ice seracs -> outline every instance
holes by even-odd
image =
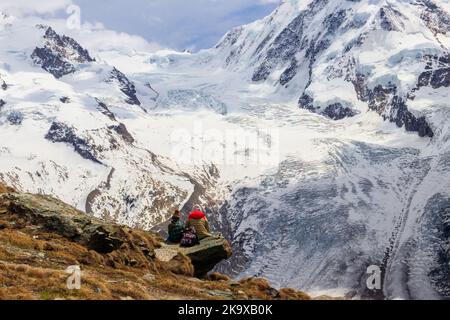
[[[26,19],[12,19],[7,28],[0,27],[0,74],[7,87],[0,92],[0,180],[21,190],[36,193],[51,194],[97,217],[145,229],[161,229],[174,207],[190,210],[195,203],[203,204],[214,227],[232,241],[234,256],[219,269],[237,277],[260,275],[281,287],[293,287],[312,292],[336,292],[339,296],[390,298],[444,298],[449,296],[448,237],[450,139],[448,2],[444,1],[324,1],[286,0],[267,18],[230,31],[216,47],[192,54],[169,51],[136,52],[107,49],[97,52],[77,45],[75,39],[64,38],[65,30],[28,25]],[[383,291],[374,295],[365,285],[365,271],[373,264],[383,269]],[[275,155],[271,163],[254,162],[266,154]],[[178,150],[180,139],[189,149]],[[226,140],[237,132],[242,139]],[[244,161],[227,161],[224,150],[230,158]]]

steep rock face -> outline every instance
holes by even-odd
[[[54,122],[51,126],[48,132],[45,137],[46,139],[55,143],[66,143],[72,145],[75,150],[78,154],[84,158],[92,161],[96,163],[101,164],[94,154],[94,147],[88,143],[85,139],[78,137],[75,132],[75,129],[68,126],[62,123]]]
[[[252,77],[252,81],[259,81],[266,80],[276,67],[283,63],[288,63],[289,67],[284,71],[280,77],[280,84],[285,85],[291,81],[296,74],[295,70],[298,63],[295,56],[299,53],[306,50],[305,58],[309,58],[309,61],[304,61],[312,65],[316,54],[325,49],[329,44],[327,38],[342,23],[345,16],[345,11],[340,11],[333,15],[329,15],[324,22],[324,35],[319,38],[311,39],[307,39],[307,26],[311,24],[316,14],[322,10],[327,5],[328,1],[319,0],[321,1],[315,1],[309,4],[307,9],[299,14],[273,41],[269,48],[261,65],[257,68]]]
[[[62,57],[57,54],[53,53],[51,49],[47,48],[36,48],[31,57],[32,57],[36,64],[41,65],[44,70],[50,73],[57,78],[60,78],[67,74],[74,73],[76,69],[70,62],[65,61]]]
[[[51,27],[48,27],[43,38],[44,42],[42,47],[36,47],[31,56],[35,63],[41,66],[45,70],[50,73],[56,78],[60,78],[76,71],[76,65],[78,64],[89,63],[95,61],[89,54],[87,50],[83,48],[72,38],[65,36],[61,36],[54,31]]]
[[[77,41],[72,38],[63,35],[63,36],[58,35],[50,26],[46,31],[44,38],[45,42],[45,46],[60,54],[63,57],[69,60],[74,61],[80,63],[86,63],[96,61],[89,54],[89,52],[80,45]]]
[[[135,86],[124,74],[114,67],[110,74],[109,78],[105,82],[112,83],[116,83],[122,92],[122,93],[126,95],[126,101],[128,104],[141,106],[141,102],[139,100],[136,95],[136,90]]]
[[[100,112],[106,116],[112,121],[117,121],[115,114],[112,112],[111,112],[109,107],[99,99],[96,99],[97,105],[98,103],[98,108],[97,108]]]
[[[437,1],[394,2],[376,1],[332,1],[328,0],[312,1],[301,1],[291,0],[285,2],[269,17],[246,26],[237,28],[228,33],[216,47],[216,52],[227,68],[251,74],[251,80],[256,83],[265,82],[274,85],[281,96],[291,95],[295,99],[301,97],[298,101],[300,107],[336,120],[354,116],[360,112],[366,112],[364,105],[384,118],[409,131],[416,131],[421,136],[433,137],[433,130],[425,111],[410,110],[412,105],[408,99],[416,88],[416,84],[435,89],[449,85],[448,50],[439,37],[448,38],[450,15]],[[423,38],[416,40],[418,49],[404,45],[411,42],[418,30],[424,34]],[[379,60],[374,58],[373,52],[380,52]],[[406,82],[399,74],[409,74]],[[380,105],[380,95],[388,96]],[[349,87],[347,83],[354,85],[354,91]],[[428,52],[438,52],[430,56]]]
[[[109,127],[108,128],[114,131],[122,137],[124,141],[125,141],[130,144],[133,144],[135,140],[126,127],[123,123],[119,123],[118,125],[113,125]]]
[[[361,100],[367,102],[370,109],[380,114],[384,119],[395,123],[399,127],[404,127],[406,131],[418,132],[419,136],[424,137],[433,137],[434,134],[432,129],[424,116],[417,117],[408,110],[407,101],[399,96],[397,87],[391,83],[388,83],[386,87],[379,85],[371,90],[366,87],[361,87],[362,76],[360,76],[355,84],[355,88]]]
[[[8,85],[6,83],[2,78],[0,74],[0,86],[3,91],[6,91],[8,89]]]
[[[430,29],[436,34],[445,34],[450,31],[450,18],[448,12],[444,10],[439,5],[437,1],[424,0],[416,1],[416,5],[421,6],[421,19],[425,22],[429,29]]]
[[[425,71],[420,74],[418,81],[418,88],[425,87],[432,87],[433,89],[437,89],[443,87],[450,87],[450,54],[445,55],[440,55],[442,56],[434,55],[433,56],[429,55],[425,56],[426,64]]]
[[[380,25],[383,30],[390,31],[399,31],[403,30],[404,26],[403,20],[406,18],[401,13],[401,12],[394,8],[390,5],[386,5],[381,8],[379,12],[379,16],[381,21]]]

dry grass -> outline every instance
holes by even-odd
[[[202,289],[198,285],[175,276],[168,275],[158,278],[154,283],[155,287],[166,292],[170,296],[174,296],[187,297],[195,299],[207,299],[207,295],[203,294],[200,289]]]
[[[178,255],[173,258],[170,262],[161,262],[160,265],[163,269],[171,272],[178,275],[182,275],[193,276],[194,274],[194,267],[191,262],[191,260],[187,257],[180,253]]]
[[[206,281],[192,278],[194,270],[189,258],[181,254],[168,263],[157,260],[154,255],[154,249],[160,247],[161,238],[151,233],[128,228],[121,228],[119,236],[125,240],[121,248],[108,254],[100,254],[70,240],[20,219],[8,211],[8,204],[0,202],[0,300],[47,300],[64,299],[107,300],[134,299],[141,300],[164,299],[274,299],[309,299],[309,297],[292,289],[274,290],[266,280],[253,278],[245,279],[239,282],[232,281],[228,276],[213,272]],[[69,275],[64,271],[71,265],[82,266],[81,290],[68,290],[66,282]],[[0,193],[13,191],[0,184]]]
[[[223,281],[227,282],[232,280],[231,279],[229,276],[216,272],[214,272],[208,275],[208,280],[213,281]]]
[[[282,300],[311,300],[311,297],[306,294],[302,292],[300,292],[290,288],[283,288],[285,289],[281,289],[279,293],[279,298]]]
[[[207,294],[211,291],[229,292],[237,299],[275,299],[276,291],[263,279],[247,279],[237,283],[232,281],[227,276],[216,273],[211,274],[208,280],[191,279],[193,268],[188,258],[181,255],[171,263],[165,263],[155,260],[153,264],[148,260],[133,266],[128,265],[131,259],[138,261],[143,258],[131,248],[127,247],[107,255],[101,255],[84,247],[59,236],[26,228],[20,229],[6,228],[0,231],[0,299],[18,299],[22,300],[35,299],[45,300],[64,299],[110,300],[129,299],[147,300],[158,299],[215,299],[230,298]],[[82,290],[68,290],[66,286],[67,274],[64,270],[71,265],[82,265]],[[287,299],[302,299],[307,298],[291,290],[282,290],[278,298]],[[144,276],[149,273],[154,275],[154,281],[146,280]]]
[[[12,188],[4,185],[5,184],[0,183],[0,194],[9,193],[15,192],[16,191]]]

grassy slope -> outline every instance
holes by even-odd
[[[266,280],[253,278],[235,282],[224,275],[214,274],[208,279],[197,279],[192,277],[192,266],[189,259],[181,255],[169,263],[164,263],[153,257],[144,256],[141,249],[143,244],[152,252],[158,247],[161,240],[157,235],[143,231],[122,227],[128,241],[120,249],[108,254],[100,254],[82,245],[48,230],[44,227],[27,221],[11,211],[1,194],[13,192],[13,190],[0,185],[0,299],[142,299],[146,300],[163,299],[310,299],[307,295],[290,289],[274,290]],[[70,265],[80,265],[82,270],[81,290],[67,290],[66,280],[69,275],[64,271]]]

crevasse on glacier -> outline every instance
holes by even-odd
[[[235,255],[219,269],[237,276],[259,275],[283,287],[291,286],[307,291],[360,297],[389,298],[428,298],[449,296],[450,147],[449,142],[449,6],[447,1],[290,0],[284,2],[268,17],[231,31],[213,48],[194,54],[171,52],[123,52],[116,50],[88,51],[75,38],[83,39],[82,33],[63,36],[52,28],[2,14],[0,18],[0,137],[0,180],[24,191],[51,194],[96,216],[143,228],[161,227],[176,206],[187,211],[195,202],[207,206],[211,222],[233,242]],[[278,133],[276,141],[263,137],[264,147],[276,146],[278,162],[270,167],[250,163],[226,164],[214,153],[195,163],[188,157],[202,154],[197,145],[174,157],[172,133],[187,137],[198,131],[218,130],[222,133],[244,129],[262,133],[268,126]],[[375,294],[366,288],[367,268],[376,264],[383,272],[383,290]],[[258,150],[243,146],[236,153],[250,156]],[[203,135],[204,143],[223,143]]]

